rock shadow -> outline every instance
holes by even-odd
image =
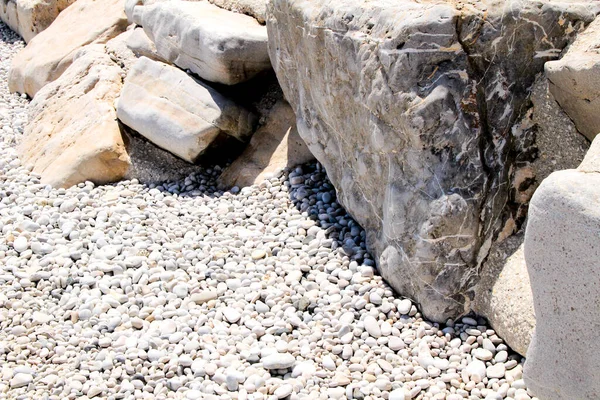
[[[330,242],[325,242],[333,249],[339,249],[352,261],[369,266],[375,267],[375,262],[366,247],[366,234],[364,230],[347,212],[337,201],[337,194],[335,188],[329,180],[325,170],[320,163],[316,162],[298,166],[290,170],[287,179],[289,186],[289,198],[297,209],[315,222],[318,227],[325,230],[325,235]],[[307,244],[315,238],[314,234],[308,230],[306,240]]]
[[[14,44],[18,42],[24,41],[22,37],[18,34],[10,29],[10,27],[4,23],[5,22],[0,21],[0,41],[1,41],[8,44]]]

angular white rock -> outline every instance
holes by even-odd
[[[133,67],[126,78],[124,87],[117,105],[117,116],[126,125],[130,127],[155,144],[189,162],[195,162],[212,142],[222,133],[243,140],[251,134],[257,121],[256,116],[219,93],[214,89],[172,66],[142,57]]]
[[[252,17],[227,11],[206,2],[169,1],[142,7],[141,26],[155,44],[159,55],[183,69],[188,69],[209,81],[231,85],[246,81],[260,73],[271,69],[267,46],[267,30]]]

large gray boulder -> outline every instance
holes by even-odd
[[[123,0],[79,0],[60,13],[52,25],[34,38],[29,43],[12,61],[9,77],[9,89],[14,92],[25,93],[32,97],[45,85],[57,79],[71,65],[74,56],[80,48],[89,44],[103,44],[122,33],[127,27],[128,23],[123,8]]]
[[[545,62],[557,57],[573,37],[595,18],[599,4],[540,1],[479,2],[456,9],[454,3],[441,3],[381,0],[373,1],[284,0],[269,2],[267,22],[272,63],[286,96],[296,111],[299,132],[312,152],[325,167],[337,190],[339,200],[367,232],[367,242],[383,276],[399,293],[415,298],[428,318],[439,321],[465,313],[471,308],[472,291],[493,242],[506,226],[518,226],[524,217],[522,202],[529,200],[531,180],[527,163],[535,157],[530,136],[515,134],[512,128],[528,109],[530,88]],[[515,37],[528,46],[515,46]]]
[[[596,346],[597,332],[596,326],[600,326],[600,276],[597,271],[600,258],[600,242],[597,237],[600,227],[600,142],[595,140],[585,160],[577,170],[567,170],[554,173],[541,184],[531,202],[525,240],[525,256],[532,288],[536,318],[536,329],[527,354],[524,377],[529,389],[535,396],[545,400],[592,399],[600,398],[600,348]]]
[[[560,105],[575,123],[579,131],[592,141],[600,131],[600,83],[600,19],[596,19],[575,41],[563,57],[559,60],[546,63],[545,67],[546,75],[550,83],[550,90]]]
[[[142,57],[130,70],[117,105],[117,116],[125,124],[155,144],[189,162],[195,162],[212,143],[223,134],[245,141],[253,132],[258,119],[255,115],[205,84],[195,79],[178,68]]]
[[[136,7],[140,14],[140,23],[151,40],[155,43],[158,54],[166,60],[184,69],[188,69],[208,81],[231,85],[246,81],[271,68],[267,47],[267,28],[258,23],[254,18],[222,9],[207,2],[178,1],[174,0]]]
[[[28,42],[39,33],[49,27],[62,10],[63,11],[76,0],[0,0],[0,20],[8,25],[14,31],[23,37],[26,43]]]

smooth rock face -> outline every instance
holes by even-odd
[[[14,92],[25,93],[32,97],[44,86],[60,77],[73,61],[74,53],[84,45],[104,43],[123,32],[127,26],[127,19],[124,13],[122,0],[79,0],[59,15],[51,26],[33,39],[24,50],[19,53],[13,61],[9,77],[9,89]]]
[[[142,7],[141,26],[155,44],[159,55],[183,69],[188,69],[209,81],[231,85],[248,80],[261,73],[271,69],[267,47],[267,30],[252,17],[227,11],[206,2],[168,1]]]
[[[486,268],[476,289],[477,295],[473,305],[474,311],[485,316],[492,324],[497,333],[503,338],[512,349],[524,356],[530,343],[535,326],[535,316],[533,306],[533,299],[523,251],[523,233],[509,238],[499,246],[494,246],[486,264]]]
[[[47,28],[55,20],[59,13],[76,1],[74,0],[2,0],[0,3],[0,20],[7,24],[11,29],[19,34],[27,43],[39,33]]]
[[[519,191],[528,189],[528,185],[518,185],[516,191],[510,189],[517,159],[522,166],[534,157],[524,137],[514,137],[511,128],[526,112],[529,90],[545,61],[557,56],[575,34],[594,18],[597,6],[591,3],[509,2],[478,2],[456,11],[451,4],[348,0],[344,2],[285,0],[268,4],[268,19],[271,59],[286,96],[296,111],[299,132],[317,159],[323,163],[338,192],[338,199],[367,231],[368,246],[377,259],[382,276],[401,294],[416,299],[427,317],[439,322],[467,311],[481,263],[487,255],[491,244],[509,221],[522,221]],[[515,35],[532,46],[513,46]]]
[[[285,353],[277,353],[264,357],[261,361],[264,368],[269,369],[285,369],[293,367],[295,362],[295,358],[291,354]]]
[[[43,88],[31,104],[29,118],[19,150],[19,155],[23,163],[41,176],[41,182],[57,187],[66,187],[89,180],[99,184],[116,181],[122,178],[129,167],[129,160],[116,119],[116,113],[113,104],[121,89],[121,69],[102,51],[103,46],[90,46],[83,49],[76,55],[73,63],[60,78]]]
[[[209,2],[227,10],[233,11],[249,15],[253,17],[263,24],[265,23],[266,11],[266,0],[209,0]]]
[[[597,162],[598,144],[596,139],[580,169],[556,172],[544,181],[536,192],[531,202],[525,241],[525,254],[533,295],[536,318],[536,329],[528,351],[524,374],[525,381],[534,396],[545,399],[591,399],[600,397],[600,348],[589,344],[596,341],[596,330],[589,327],[600,325],[600,280],[598,276],[598,260],[600,256],[600,245],[598,241],[598,228],[600,224],[600,168]]]
[[[132,69],[128,75],[117,106],[117,115],[121,121],[157,145],[190,162],[195,162],[208,146],[222,133],[243,140],[251,134],[257,121],[256,116],[208,86],[175,67],[142,57]]]
[[[560,105],[575,123],[579,131],[592,141],[600,131],[600,114],[598,110],[600,106],[600,54],[598,50],[600,43],[600,19],[596,19],[577,39],[560,60],[550,62],[545,65],[545,71],[550,84],[550,90]]]
[[[242,187],[258,184],[279,174],[287,167],[291,167],[308,162],[314,159],[303,140],[299,135],[296,126],[295,114],[287,102],[281,101],[272,108],[264,125],[256,131],[246,149],[230,166],[225,169],[219,179],[221,185],[225,187],[231,187],[235,186]]]

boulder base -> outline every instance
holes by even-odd
[[[23,163],[41,176],[41,182],[57,187],[68,187],[88,180],[99,184],[117,181],[123,178],[129,167],[129,160],[116,118],[116,114],[113,104],[122,86],[121,69],[103,52],[103,46],[89,46],[80,51],[72,64],[60,78],[45,86],[31,103],[29,121],[25,129],[23,139],[18,149],[20,157]]]
[[[488,319],[499,336],[515,351],[524,356],[530,344],[535,325],[535,316],[533,306],[533,300],[524,256],[523,243],[523,233],[506,239],[503,243],[494,246],[487,261],[485,270],[477,287],[477,295],[473,304],[474,311]]]

